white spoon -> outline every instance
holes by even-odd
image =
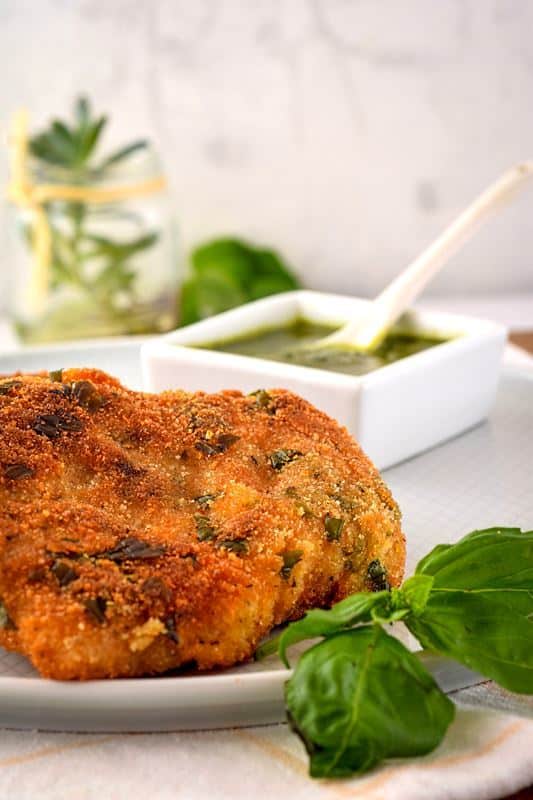
[[[370,352],[378,346],[391,327],[444,265],[473,235],[489,218],[512,200],[525,186],[533,174],[533,161],[526,161],[508,170],[494,183],[489,186],[472,204],[468,206],[450,226],[399,275],[385,289],[369,306],[365,311],[332,334],[301,349],[318,349],[332,345],[352,348],[362,352]]]

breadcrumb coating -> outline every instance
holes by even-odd
[[[326,607],[356,591],[400,584],[406,555],[399,510],[377,471],[345,429],[299,397],[284,390],[260,391],[247,397],[233,390],[211,395],[173,391],[156,395],[131,391],[103,372],[91,369],[70,369],[49,375],[16,375],[0,381],[0,644],[27,656],[43,676],[58,679],[85,679],[153,674],[192,664],[201,670],[231,666],[252,656],[260,640],[279,624],[298,617],[311,607]]]

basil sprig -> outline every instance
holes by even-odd
[[[414,756],[430,752],[439,744],[454,716],[454,705],[442,692],[417,657],[379,625],[369,625],[330,637],[304,653],[292,679],[287,683],[285,696],[290,722],[303,740],[310,757],[310,772],[313,777],[343,777],[367,771],[385,758]]]
[[[322,637],[323,641],[304,652],[286,686],[285,697],[289,722],[304,744],[310,756],[310,774],[314,777],[339,777],[364,772],[387,758],[426,755],[440,743],[454,715],[454,707],[416,656],[383,630],[383,624],[401,620],[424,647],[450,657],[515,692],[533,695],[533,531],[523,532],[515,528],[494,528],[472,532],[454,545],[439,545],[420,561],[413,576],[398,589],[352,595],[329,610],[313,610],[258,651],[259,656],[277,651],[287,665],[287,647],[306,639]]]
[[[510,690],[519,693],[533,693],[533,531],[524,533],[517,529],[492,528],[471,533],[455,545],[442,545],[436,548],[418,564],[415,575],[431,576],[433,582],[425,607],[418,613],[411,613],[405,620],[406,625],[424,647],[453,658]]]
[[[220,238],[201,245],[194,249],[191,255],[190,275],[182,286],[180,316],[182,325],[186,325],[230,309],[247,302],[275,294],[299,288],[299,281],[278,253],[272,250],[253,246],[248,242],[233,238]]]

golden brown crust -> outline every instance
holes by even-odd
[[[129,391],[102,371],[70,368],[58,383],[45,376],[21,376],[0,382],[0,593],[9,622],[0,632],[0,644],[26,654],[44,676],[62,679],[129,676],[160,672],[194,661],[200,669],[231,665],[251,656],[261,638],[276,624],[299,616],[312,606],[327,606],[354,591],[370,587],[368,564],[378,558],[393,586],[401,581],[405,555],[398,508],[374,467],[343,428],[300,398],[280,389],[252,397],[229,391],[214,395],[167,392],[158,396]]]

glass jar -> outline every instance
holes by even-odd
[[[12,206],[16,221],[11,227],[8,284],[12,320],[23,342],[32,343],[79,338],[159,332],[171,329],[177,325],[177,297],[180,274],[175,229],[170,197],[163,180],[159,160],[152,149],[144,149],[103,174],[86,172],[81,175],[34,158],[28,160],[28,183],[33,192],[29,201]]]

